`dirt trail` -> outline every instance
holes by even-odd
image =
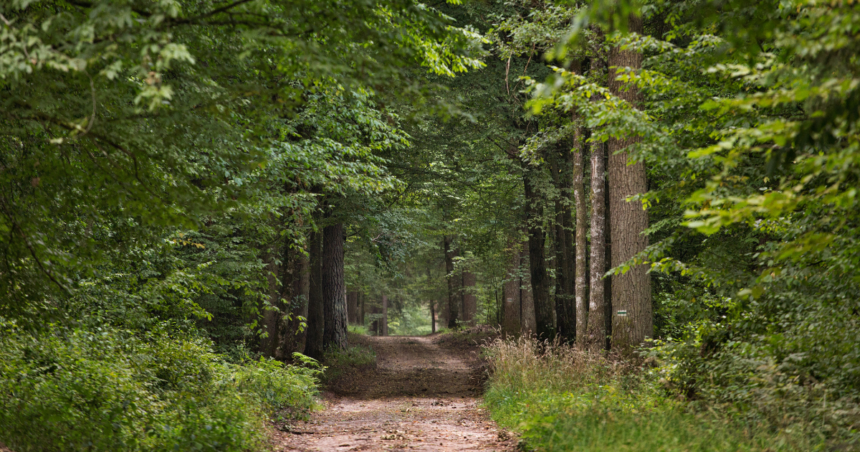
[[[496,426],[478,406],[482,369],[477,347],[470,347],[459,341],[448,340],[445,335],[423,337],[365,337],[360,340],[375,349],[377,356],[377,367],[341,379],[326,397],[326,409],[313,415],[309,421],[293,423],[290,432],[279,432],[275,439],[278,451],[514,451],[516,441]]]

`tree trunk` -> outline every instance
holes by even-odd
[[[380,320],[380,324],[379,333],[380,336],[388,336],[388,298],[386,295],[382,295],[381,300],[382,312],[382,316]]]
[[[260,342],[260,352],[267,357],[275,357],[278,345],[280,317],[282,314],[280,308],[280,290],[278,290],[278,279],[279,269],[274,252],[270,251],[265,255],[266,267],[265,268],[268,286],[268,297],[267,302],[263,305],[262,320],[261,325],[266,337],[261,337]]]
[[[462,293],[463,315],[463,321],[472,327],[476,324],[475,319],[477,308],[477,297],[475,293],[476,279],[476,275],[467,269],[462,272]]]
[[[363,326],[365,325],[366,303],[366,296],[363,292],[359,292],[359,302],[360,306],[359,311],[358,324]]]
[[[602,142],[597,141],[592,144],[591,161],[591,192],[592,206],[591,227],[590,294],[588,320],[585,345],[587,349],[593,352],[604,350],[606,337],[605,311],[605,289],[602,277],[605,272],[605,178],[604,147]],[[596,38],[595,53],[591,60],[591,70],[592,77],[601,77],[605,68],[604,58],[599,49],[604,39],[602,31],[599,27],[592,26]],[[599,101],[599,97],[595,94],[591,101]]]
[[[307,330],[305,350],[306,355],[316,359],[321,359],[323,355],[324,311],[322,284],[322,254],[323,236],[322,231],[311,231],[309,243],[309,285]]]
[[[511,252],[512,253],[506,280],[503,285],[503,306],[502,331],[506,336],[518,334],[522,327],[520,302],[520,267],[521,263],[519,243],[515,242]]]
[[[540,196],[535,185],[536,171],[529,168],[527,164],[522,162],[525,193],[525,204],[526,220],[528,231],[528,247],[531,291],[534,308],[535,328],[534,332],[541,338],[554,338],[555,331],[553,319],[553,306],[549,296],[549,278],[547,277],[545,257],[545,234],[541,226],[542,218],[542,206]]]
[[[523,249],[522,253],[523,259],[520,272],[521,278],[519,283],[520,291],[520,307],[521,331],[526,334],[533,334],[536,330],[536,322],[535,307],[533,287],[531,281],[529,246],[529,241],[522,243]]]
[[[587,210],[583,179],[584,171],[584,158],[585,148],[575,146],[573,154],[574,158],[573,173],[574,177],[573,186],[576,213],[575,280],[576,338],[576,343],[581,347],[585,344],[586,328],[588,317],[588,305],[586,300],[588,287],[586,264],[587,244],[586,246],[587,233],[586,223],[587,219]]]
[[[628,166],[629,153],[620,151],[639,142],[639,137],[629,136],[625,139],[610,139],[608,169],[611,188],[609,195],[609,210],[613,221],[610,232],[612,240],[611,266],[615,267],[627,261],[648,246],[648,238],[641,233],[648,227],[648,214],[639,201],[627,202],[627,198],[647,191],[647,177],[644,163],[640,162]],[[641,344],[645,338],[653,336],[653,325],[650,279],[647,265],[637,265],[624,274],[613,277],[611,297],[614,312],[612,318],[612,345],[624,352]],[[638,108],[640,101],[640,94],[636,86],[617,80],[618,68],[628,67],[635,70],[642,69],[642,53],[616,47],[611,50],[609,58],[610,71],[609,86],[611,93]],[[642,33],[643,29],[642,19],[631,15],[629,25],[631,32]]]
[[[434,300],[430,300],[429,305],[430,303],[431,323],[431,334],[435,333],[436,331],[436,313],[435,309],[436,301]]]
[[[349,291],[347,294],[347,316],[349,324],[354,325],[358,323],[358,303],[359,295],[358,291]]]
[[[284,263],[281,273],[281,300],[288,300],[288,317],[284,316],[278,358],[283,359],[289,358],[293,352],[304,350],[307,332],[307,328],[300,332],[301,318],[307,318],[308,314],[309,284],[309,264],[307,255],[300,252],[295,252],[286,247],[282,259]]]
[[[347,348],[347,338],[346,299],[344,273],[344,228],[342,222],[324,227],[322,284],[323,288],[324,321],[323,348],[326,349],[334,347],[342,349]]]
[[[556,214],[554,231],[555,241],[555,266],[556,282],[555,305],[557,322],[556,327],[559,334],[570,339],[575,338],[575,325],[576,313],[572,301],[574,289],[573,290],[574,266],[572,260],[574,245],[571,232],[572,181],[571,174],[571,150],[561,148],[555,157],[553,170],[554,180],[558,194],[555,205]]]
[[[453,241],[451,237],[445,236],[443,241],[445,256],[446,276],[448,288],[448,309],[447,324],[449,328],[456,328],[459,317],[459,306],[462,300],[459,294],[459,284],[457,284],[457,280],[454,276],[454,259],[457,255],[457,251],[451,247]]]

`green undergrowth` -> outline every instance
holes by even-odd
[[[323,377],[323,382],[328,383],[333,382],[342,376],[351,372],[351,371],[375,367],[376,363],[376,355],[374,350],[369,346],[357,344],[359,345],[352,345],[343,350],[334,348],[327,350],[324,355],[323,361],[326,367]]]
[[[351,324],[353,325],[348,325],[348,332],[352,334],[359,335],[368,335],[369,333],[367,326],[361,325],[357,325]]]
[[[212,352],[209,341],[160,327],[141,334],[113,328],[69,328],[52,324],[49,334],[22,330],[13,322],[0,319],[0,441],[16,452],[64,450],[73,451],[164,451],[187,450],[249,451],[266,449],[268,442],[268,420],[273,417],[303,418],[315,406],[319,371],[308,367],[286,366],[279,362],[266,359],[235,364]]]
[[[593,356],[556,344],[540,344],[527,338],[516,341],[496,341],[485,348],[493,370],[484,402],[498,424],[522,434],[522,447],[527,450],[554,451],[661,451],[665,452],[702,451],[769,451],[825,450],[822,439],[811,435],[788,431],[775,431],[764,425],[752,425],[732,418],[716,410],[696,410],[689,404],[666,392],[655,375],[646,368]]]

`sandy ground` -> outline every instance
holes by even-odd
[[[448,336],[428,336],[424,337],[367,337],[360,339],[364,344],[373,347],[377,355],[377,367],[342,377],[325,396],[325,409],[312,415],[309,421],[292,423],[276,433],[274,440],[277,451],[514,451],[516,440],[495,425],[479,406],[483,370],[476,346],[453,340]]]

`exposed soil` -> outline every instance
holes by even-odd
[[[332,385],[325,395],[325,409],[312,415],[308,422],[295,422],[276,433],[275,440],[277,451],[500,451],[515,451],[516,439],[496,426],[478,405],[484,371],[476,343],[453,339],[448,335],[417,337],[364,337],[359,340],[374,349],[377,355],[377,366],[345,375]]]

